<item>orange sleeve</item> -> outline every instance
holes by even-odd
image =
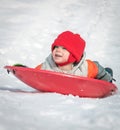
[[[37,66],[36,65],[35,69],[40,70],[42,66],[42,64],[41,64]]]
[[[88,64],[88,77],[91,78],[95,78],[97,76],[98,72],[98,68],[96,64],[90,60],[86,60]]]

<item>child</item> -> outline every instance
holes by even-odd
[[[112,82],[112,70],[108,68],[106,69],[101,66],[97,61],[86,60],[85,57],[85,51],[84,53],[85,45],[85,41],[81,38],[79,34],[75,34],[69,31],[65,31],[59,35],[58,36],[53,43],[51,47],[51,49],[52,53],[46,58],[45,62],[37,66],[35,69],[38,69],[47,70],[59,72],[76,75],[86,77],[98,79],[103,80],[105,80],[109,82]],[[110,74],[109,72],[110,70]]]

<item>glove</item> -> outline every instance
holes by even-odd
[[[28,67],[25,65],[19,64],[15,64],[12,66],[21,67]]]

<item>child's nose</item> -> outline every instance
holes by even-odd
[[[57,49],[58,52],[62,51],[62,49],[63,48],[59,47]]]

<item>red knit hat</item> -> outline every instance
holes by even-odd
[[[64,32],[59,35],[58,36],[55,40],[54,43],[53,43],[51,48],[53,52],[54,47],[57,46],[62,46],[67,49],[70,53],[70,55],[68,61],[67,60],[66,64],[75,62],[79,62],[84,51],[85,45],[85,41],[81,38],[79,34],[75,34],[69,31],[66,31]]]

